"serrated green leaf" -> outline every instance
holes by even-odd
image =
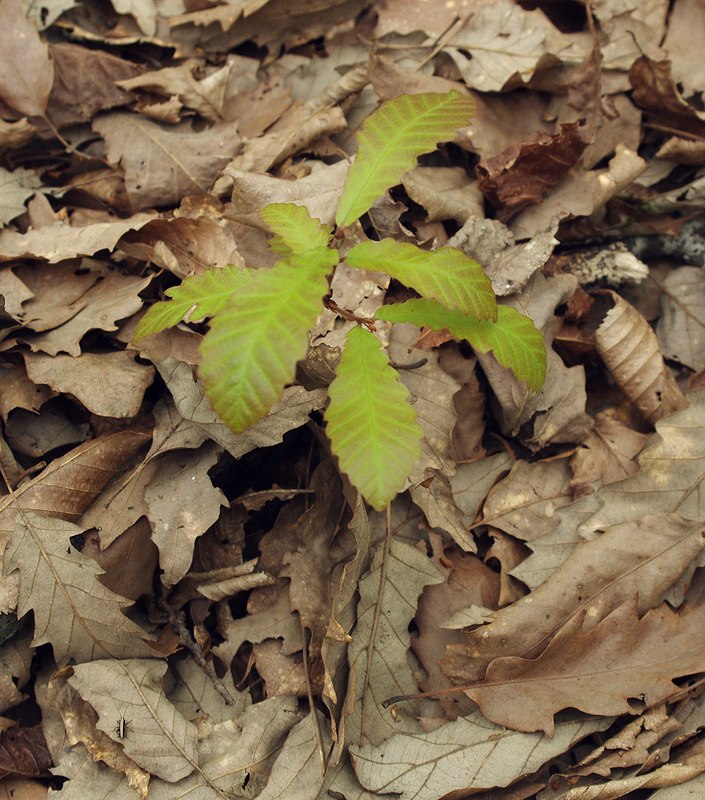
[[[523,380],[532,391],[539,391],[544,384],[547,364],[545,347],[542,335],[536,328],[531,320],[510,306],[498,305],[498,317],[496,322],[475,319],[455,310],[450,310],[433,300],[420,299],[398,304],[384,306],[377,311],[376,318],[396,322],[407,322],[439,330],[448,329],[456,339],[466,339],[475,350],[484,353],[492,350],[499,364],[511,369],[519,380]]]
[[[476,110],[472,100],[456,91],[448,93],[424,93],[400,96],[385,103],[365,120],[359,133],[357,155],[349,170],[344,189],[336,214],[336,225],[346,226],[358,219],[386,189],[398,183],[404,173],[415,166],[418,155],[434,150],[438,142],[452,139],[458,128],[467,125]]]
[[[308,334],[322,308],[321,300],[328,290],[326,276],[337,259],[337,253],[329,250],[328,263],[321,264],[321,258],[311,258],[310,254],[277,263],[273,268],[257,270],[250,281],[223,310],[216,314],[200,347],[202,359],[200,374],[208,399],[221,420],[238,434],[265,415],[281,395],[286,384],[293,380],[297,361],[305,356],[308,344]]]
[[[383,510],[402,488],[420,455],[420,442],[424,435],[416,420],[416,414],[409,402],[409,393],[399,380],[375,336],[359,326],[349,332],[335,378],[329,388],[330,403],[325,413],[328,434],[333,451],[338,457],[341,470],[346,473],[368,502],[377,510]]]
[[[478,319],[497,320],[497,304],[490,280],[479,264],[454,247],[444,247],[435,251],[425,251],[409,243],[401,243],[389,238],[378,242],[370,241],[361,242],[348,251],[345,260],[352,267],[383,271],[405,285],[413,288],[425,297],[436,300],[445,306],[472,315]]]
[[[243,269],[230,265],[224,268],[210,269],[202,274],[185,279],[180,285],[166,290],[166,294],[173,299],[155,303],[140,320],[133,337],[133,342],[173,326],[183,321],[197,322],[215,314],[225,306],[230,298],[250,280],[253,270],[247,268]]]
[[[312,218],[305,207],[288,203],[269,204],[260,211],[260,216],[275,234],[270,241],[270,247],[274,252],[284,256],[302,254],[307,251],[323,248],[327,248],[332,232],[331,226],[325,226],[320,220]]]

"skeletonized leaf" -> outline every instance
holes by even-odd
[[[307,335],[321,309],[321,299],[328,289],[326,276],[337,259],[337,252],[327,250],[319,252],[316,259],[309,253],[302,257],[280,262],[272,268],[258,270],[249,283],[225,309],[215,316],[201,345],[202,363],[200,373],[210,403],[220,418],[235,432],[241,432],[265,415],[282,394],[285,385],[293,380],[297,361],[305,356],[308,342]]]
[[[511,369],[519,380],[524,381],[531,390],[539,391],[543,385],[546,373],[546,353],[543,338],[530,319],[509,306],[497,306],[498,316],[496,322],[475,319],[453,310],[448,309],[433,300],[410,300],[404,303],[384,306],[375,314],[377,318],[395,322],[407,322],[440,330],[447,329],[458,339],[466,339],[475,350],[484,353],[491,350],[500,364]]]
[[[181,780],[192,772],[197,762],[197,731],[194,725],[184,719],[175,706],[165,696],[162,681],[167,668],[166,662],[155,659],[130,659],[122,661],[104,660],[76,665],[68,681],[99,715],[98,728],[120,743],[129,757],[147,771],[171,783]],[[115,729],[120,718],[126,721],[126,735],[121,738]]]
[[[332,232],[330,226],[323,225],[319,220],[310,216],[307,209],[303,206],[290,203],[272,203],[260,211],[260,216],[269,226],[275,235],[270,241],[270,247],[274,252],[284,256],[300,254],[310,250],[327,247]]]
[[[350,168],[336,215],[336,223],[340,226],[349,225],[369,209],[372,204],[385,190],[399,181],[404,172],[414,167],[418,156],[434,149],[438,142],[452,138],[459,127],[467,125],[475,110],[475,105],[471,99],[454,91],[447,94],[437,93],[424,93],[400,96],[386,103],[366,119],[358,136],[358,151],[355,160]]]
[[[252,276],[253,270],[240,268],[231,265],[221,269],[211,269],[200,275],[188,278],[179,285],[166,290],[166,294],[173,299],[155,303],[140,320],[133,337],[134,342],[184,321],[198,322],[209,316],[213,316],[225,306],[234,293],[246,285]]]
[[[5,553],[6,574],[20,570],[18,617],[34,610],[35,628],[34,646],[51,642],[57,662],[63,662],[70,658],[78,662],[89,661],[99,658],[150,656],[153,652],[146,642],[147,634],[121,612],[130,602],[110,591],[97,578],[103,572],[93,560],[82,555],[70,545],[71,537],[82,533],[84,529],[64,520],[47,518],[32,512],[21,512],[14,516],[14,533]]]
[[[349,332],[345,348],[334,379],[329,388],[330,404],[326,412],[327,432],[342,469],[374,508],[382,510],[402,488],[420,454],[420,444],[423,434],[416,420],[416,415],[408,400],[409,395],[373,334],[357,326]]]
[[[377,242],[369,241],[361,242],[350,250],[345,257],[346,262],[353,267],[382,271],[406,285],[415,289],[424,297],[435,300],[447,307],[473,316],[478,319],[495,321],[497,317],[497,305],[491,282],[479,264],[456,248],[444,247],[435,251],[424,251],[414,245],[387,238]]]

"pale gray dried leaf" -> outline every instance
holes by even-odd
[[[456,474],[450,478],[451,485],[456,504],[464,514],[465,525],[469,527],[475,523],[482,504],[491,488],[502,473],[508,471],[512,465],[512,459],[505,449],[501,452],[469,463],[457,465]]]
[[[70,420],[56,404],[45,405],[38,413],[30,413],[21,409],[12,413],[5,426],[5,434],[14,451],[35,458],[39,458],[56,448],[72,444],[78,444],[87,440],[90,436],[90,426],[86,423],[76,423]]]
[[[484,200],[476,182],[471,181],[465,169],[458,167],[417,167],[406,172],[402,178],[402,183],[412,200],[425,208],[427,212],[427,221],[431,222],[452,219],[461,225],[471,216],[481,217],[484,212]]]
[[[650,437],[638,458],[640,471],[632,477],[603,488],[599,494],[604,506],[580,527],[581,533],[586,536],[618,522],[636,520],[660,512],[674,512],[689,520],[705,520],[705,493],[703,487],[705,480],[705,438],[702,434],[703,416],[705,409],[705,390],[687,394],[690,407],[656,423],[657,433]]]
[[[27,116],[42,116],[45,112],[54,77],[53,65],[48,56],[47,46],[40,38],[36,28],[26,17],[21,0],[4,0],[0,7],[0,98],[12,108]]]
[[[401,730],[411,731],[417,729],[413,711],[401,710],[396,719],[381,705],[384,700],[395,695],[408,694],[417,691],[416,681],[407,661],[407,653],[410,643],[409,624],[415,615],[418,598],[426,585],[443,582],[443,578],[431,560],[411,545],[392,540],[388,549],[385,544],[377,548],[369,571],[361,580],[359,586],[360,597],[355,637],[349,649],[349,662],[357,677],[355,700],[359,707],[360,723],[360,735],[367,741],[380,745],[391,733]]]
[[[122,745],[127,755],[144,769],[173,784],[189,775],[197,765],[197,729],[181,715],[164,693],[163,681],[168,665],[163,660],[134,658],[126,660],[103,660],[75,665],[69,682],[96,711],[99,717],[97,727]],[[123,718],[127,724],[127,735],[120,737],[118,723]]]
[[[612,719],[567,719],[557,724],[554,737],[549,737],[542,734],[514,732],[493,724],[478,713],[451,722],[430,733],[417,733],[412,736],[399,733],[393,735],[380,745],[369,744],[363,747],[351,747],[354,768],[360,782],[367,788],[384,794],[393,793],[403,800],[437,800],[456,791],[478,790],[506,786],[523,776],[532,774],[551,758],[569,750],[584,737],[608,727]]]
[[[124,350],[98,354],[84,353],[76,357],[61,355],[53,356],[35,353],[23,353],[28,375],[36,384],[46,384],[58,393],[71,394],[90,411],[100,416],[119,418],[136,416],[140,410],[145,391],[152,383],[155,371],[153,367],[136,363],[134,352]]]
[[[33,609],[35,624],[34,646],[50,642],[57,662],[64,663],[69,659],[80,662],[103,658],[126,658],[152,655],[152,651],[147,642],[148,634],[127,618],[121,610],[131,603],[104,587],[97,578],[102,572],[94,561],[81,555],[70,543],[71,537],[82,533],[83,529],[67,521],[45,517],[33,512],[13,513],[14,534],[5,552],[5,574],[20,570],[19,597],[17,612],[20,618]],[[3,516],[7,520],[7,508]]]
[[[18,216],[26,211],[25,202],[41,187],[41,183],[37,175],[33,172],[20,167],[11,172],[0,167],[0,227],[5,225]]]
[[[221,505],[227,505],[227,501],[221,490],[214,487],[207,473],[217,460],[221,451],[213,442],[196,451],[190,450],[171,451],[160,457],[157,470],[146,488],[144,496],[153,530],[153,539],[160,552],[161,580],[165,586],[173,586],[185,575],[191,563],[195,541],[219,518]]]
[[[490,3],[480,5],[467,24],[454,31],[444,49],[454,61],[467,85],[484,92],[500,91],[510,83],[527,83],[536,70],[540,68],[548,54],[559,57],[563,55],[573,60],[584,48],[576,48],[573,40],[562,36],[541,11],[528,11],[506,0],[495,0]]]
[[[219,681],[235,701],[235,705],[226,705],[223,696],[218,693],[210,676],[191,657],[173,662],[172,670],[178,681],[175,687],[169,690],[168,698],[186,720],[192,721],[206,713],[215,724],[232,718],[234,714],[243,713],[251,704],[251,697],[247,691],[239,691],[234,684],[232,674],[229,670]]]
[[[154,0],[111,0],[113,6],[118,14],[128,14],[133,16],[142,32],[148,36],[154,36],[157,30],[157,21],[158,11],[156,6]]]
[[[237,126],[230,123],[220,123],[202,131],[195,131],[189,121],[175,126],[164,126],[137,115],[125,113],[114,113],[97,119],[92,126],[106,140],[109,161],[115,164],[120,163],[125,172],[126,187],[131,204],[135,210],[155,206],[177,204],[185,194],[198,194],[208,190],[220,171],[241,147],[241,140],[237,133]]]
[[[312,170],[310,174],[295,181],[250,172],[229,166],[224,170],[224,174],[232,181],[232,203],[226,210],[226,216],[247,223],[265,227],[258,211],[272,203],[288,202],[304,206],[312,217],[319,219],[325,224],[333,224],[337,205],[341,195],[349,164],[343,160],[329,166],[319,166]]]
[[[549,533],[559,526],[561,519],[555,511],[573,502],[569,490],[571,474],[567,461],[561,460],[538,462],[517,461],[512,467],[511,472],[491,489],[483,506],[482,523],[494,526],[524,541],[531,541]]]
[[[670,271],[660,286],[662,293],[661,300],[662,312],[657,325],[656,332],[661,350],[664,356],[699,371],[705,368],[705,271],[700,267],[685,266]]]
[[[317,389],[310,392],[299,386],[286,387],[281,400],[274,405],[267,416],[241,434],[235,434],[220,421],[211,407],[200,386],[194,379],[192,369],[189,365],[170,356],[156,365],[174,399],[176,407],[182,416],[198,425],[206,434],[237,458],[256,448],[271,446],[280,442],[285,433],[306,423],[312,410],[322,408],[326,398],[326,390]]]
[[[467,634],[466,645],[452,648],[442,668],[450,677],[463,683],[482,679],[488,664],[496,657],[511,655],[531,658],[543,651],[556,631],[574,614],[587,607],[591,612],[584,625],[593,626],[632,595],[638,592],[640,614],[659,604],[671,587],[702,553],[705,543],[699,523],[686,521],[674,514],[654,514],[645,519],[611,526],[597,540],[578,544],[559,569],[528,596],[497,612],[492,623]],[[634,537],[638,537],[639,549],[634,551]]]
[[[605,290],[614,303],[595,332],[596,349],[611,374],[625,395],[636,407],[645,419],[652,423],[685,407],[688,403],[660,353],[657,337],[643,316],[625,300],[614,292]]]
[[[120,221],[102,222],[80,226],[72,226],[63,222],[59,222],[22,233],[10,229],[0,230],[0,261],[12,260],[22,258],[37,258],[53,263],[82,256],[91,256],[103,249],[112,250],[120,238],[128,231],[137,230],[154,218],[151,214],[141,213]]]

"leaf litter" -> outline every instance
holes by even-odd
[[[1,358],[0,531],[4,556],[0,593],[4,769],[60,797],[163,797],[372,800],[378,797],[566,800],[631,797],[677,800],[703,792],[703,645],[705,333],[702,306],[705,243],[703,76],[705,18],[695,0],[577,4],[491,2],[443,5],[435,19],[421,0],[370,2],[200,4],[59,2],[41,5],[5,0],[0,5],[0,234]],[[425,156],[369,214],[366,230],[432,250],[449,243],[483,265],[501,302],[531,317],[548,346],[548,380],[532,394],[489,354],[472,354],[442,333],[395,325],[389,349],[423,424],[422,458],[386,514],[370,510],[339,473],[321,436],[326,394],[349,324],[327,309],[317,322],[296,380],[264,419],[239,435],[224,425],[206,399],[196,372],[205,325],[179,281],[213,268],[272,266],[262,208],[291,201],[332,225],[359,126],[380,102],[403,93],[454,90],[471,97],[479,113],[452,143]],[[331,281],[336,306],[366,317],[405,291],[382,273],[350,269],[343,261]],[[139,323],[154,302],[172,294],[183,299],[185,323],[132,343]]]

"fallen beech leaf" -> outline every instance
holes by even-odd
[[[48,57],[47,46],[40,38],[36,28],[26,17],[21,0],[4,0],[0,6],[0,96],[4,102],[24,115],[42,117],[45,112],[54,77],[53,64]]]
[[[83,529],[65,520],[53,519],[28,511],[15,511],[13,518],[14,534],[8,544],[5,556],[5,568],[7,575],[19,569],[19,595],[17,613],[20,618],[33,609],[35,627],[34,646],[51,642],[57,662],[64,663],[69,659],[80,662],[103,658],[145,657],[154,653],[147,643],[148,634],[121,612],[130,602],[104,587],[97,578],[103,572],[94,561],[82,555],[69,544],[72,537],[82,533]],[[7,508],[3,513],[3,526],[7,518]]]
[[[126,754],[144,769],[170,783],[177,782],[191,773],[197,765],[197,728],[182,717],[178,710],[165,696],[162,683],[168,664],[162,660],[133,658],[126,660],[102,660],[75,665],[68,681],[99,715],[97,727],[121,744]],[[126,720],[126,733],[121,738],[116,730],[120,719]]]
[[[568,621],[537,659],[512,657],[495,659],[489,666],[484,681],[464,692],[479,704],[483,714],[494,722],[516,730],[529,731],[542,730],[550,736],[554,731],[553,715],[565,708],[576,708],[588,714],[608,716],[630,713],[629,698],[640,698],[649,706],[662,702],[675,692],[675,678],[705,671],[705,628],[702,608],[678,614],[664,604],[638,619],[636,598],[630,598],[594,627],[582,629],[589,609],[585,608]],[[515,701],[519,693],[522,698],[520,705]]]
[[[87,409],[100,416],[117,418],[134,417],[139,413],[145,391],[152,383],[155,371],[153,367],[136,363],[134,351],[118,351],[99,354],[85,353],[75,357],[63,355],[51,356],[33,353],[23,354],[29,378],[37,384],[46,384],[57,392],[70,394],[77,398]]]
[[[677,385],[660,352],[657,338],[643,316],[632,306],[615,292],[604,290],[603,294],[609,297],[613,304],[595,333],[596,349],[624,393],[646,419],[652,423],[687,406],[687,401]]]
[[[611,719],[568,720],[557,724],[554,736],[514,732],[488,722],[481,714],[477,713],[449,723],[430,733],[412,735],[395,734],[379,745],[369,744],[363,747],[350,746],[355,774],[366,789],[384,794],[393,793],[402,800],[433,800],[450,795],[454,792],[507,786],[523,776],[536,772],[545,762],[568,749],[583,738],[610,725]]]
[[[237,125],[222,122],[200,132],[195,132],[189,121],[175,126],[160,125],[137,115],[122,113],[113,113],[98,119],[93,124],[94,129],[106,140],[109,160],[114,164],[120,163],[124,170],[128,194],[134,209],[178,203],[184,195],[207,191],[221,170],[241,147],[241,140],[237,133]]]

